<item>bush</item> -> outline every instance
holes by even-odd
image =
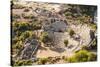
[[[89,55],[88,60],[89,61],[96,61],[97,59],[97,55],[92,53],[87,54]]]
[[[88,50],[89,48],[89,47],[84,45],[83,47],[82,45],[82,50]]]
[[[40,58],[38,62],[38,64],[46,64],[48,61],[48,59],[46,58]]]
[[[68,58],[64,61],[67,61],[71,63],[77,62],[77,61],[75,57],[72,57]]]
[[[21,33],[26,31],[27,30],[36,30],[41,29],[41,24],[38,22],[36,21],[32,23],[24,22],[13,22],[12,24],[12,28],[16,34],[17,31],[17,33],[21,32]]]
[[[41,28],[41,24],[40,23],[36,21],[37,22],[33,22],[32,27],[34,30],[42,29]]]
[[[75,57],[78,62],[84,62],[88,61],[88,51],[84,50],[81,50],[75,54]]]
[[[97,38],[96,38],[91,45],[92,50],[93,49],[97,49]]]
[[[43,32],[40,39],[41,39],[42,42],[45,43],[49,42],[51,40],[49,36],[48,32]]]
[[[71,29],[69,32],[69,35],[72,36],[76,33]]]
[[[31,11],[27,8],[23,10],[25,11],[23,12],[27,12]]]
[[[68,62],[82,62],[91,61],[95,61],[96,59],[96,55],[92,53],[85,50],[81,50],[78,52],[73,56],[69,58],[68,57]]]
[[[68,45],[68,40],[64,40],[64,43],[67,48]]]
[[[18,66],[27,65],[32,65],[33,62],[30,60],[19,60],[15,62],[14,65],[14,66]]]
[[[27,38],[32,37],[32,32],[30,31],[26,31],[24,32],[23,32],[21,36],[22,36],[26,39]]]
[[[24,19],[33,19],[36,18],[32,15],[34,14],[27,14],[23,13],[22,16]]]
[[[14,9],[22,9],[26,7],[20,4],[13,4],[12,7]]]
[[[91,22],[90,27],[95,30],[97,29],[97,25],[92,23]]]
[[[23,44],[22,41],[18,41],[17,43],[13,45],[15,49],[22,49],[23,48]]]
[[[20,15],[14,14],[12,16],[13,19],[16,19],[20,18]]]
[[[33,31],[26,31],[22,33],[20,37],[24,38],[24,40],[28,38],[36,38],[36,36]]]
[[[67,62],[68,60],[69,62],[69,58],[67,57],[66,57],[62,58],[62,59]]]
[[[16,44],[19,40],[19,38],[15,36],[16,37],[12,38],[12,44]]]
[[[13,22],[12,26],[15,32],[16,31],[22,31],[20,32],[25,31],[30,29],[29,26],[30,28],[30,24],[26,22]]]
[[[66,12],[65,14],[66,18],[68,16],[72,16],[72,13],[70,12]]]

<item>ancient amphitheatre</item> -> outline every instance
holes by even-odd
[[[12,2],[12,18],[11,16],[12,22],[12,46],[11,50],[12,50],[11,56],[12,58],[12,62],[14,66],[29,65],[48,64],[54,64],[58,63],[59,64],[64,63],[79,62],[96,61],[97,59],[97,25],[96,16],[97,18],[96,12],[97,7],[95,6],[83,5],[78,5],[64,4],[56,3],[38,2],[25,1],[23,2],[18,1],[20,2]],[[85,8],[83,7],[85,6]]]

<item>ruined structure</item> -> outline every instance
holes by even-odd
[[[24,45],[24,49],[23,49],[21,54],[20,59],[30,59],[34,57],[35,52],[36,52],[39,45],[39,42],[35,39],[31,39],[33,40],[26,40],[25,44]]]

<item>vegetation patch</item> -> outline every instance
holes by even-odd
[[[75,55],[67,59],[69,63],[70,62],[82,62],[91,61],[95,61],[97,59],[96,54],[94,54],[86,50],[80,50],[79,52],[75,53]]]
[[[49,32],[43,32],[40,38],[40,39],[43,43],[47,43],[51,42],[51,39],[48,33]]]
[[[40,58],[37,63],[40,64],[46,64],[48,60],[48,58]]]
[[[67,41],[69,40],[64,40],[64,43],[67,48],[69,42]]]
[[[27,65],[32,65],[33,62],[30,60],[19,60],[15,62],[14,65],[14,66],[18,66]]]
[[[75,34],[74,30],[70,29],[69,31],[69,35],[72,36]]]

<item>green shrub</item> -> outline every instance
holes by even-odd
[[[73,36],[75,34],[74,30],[70,29],[69,34],[71,36]]]
[[[26,60],[24,64],[27,65],[32,65],[33,62],[31,60],[27,60],[27,62]]]
[[[89,58],[88,56],[88,61],[96,61],[97,59],[97,55],[92,53],[90,53],[88,54]]]
[[[16,61],[14,65],[15,66],[20,66],[24,65],[23,61]]]
[[[67,48],[68,45],[68,40],[64,40],[64,43]]]
[[[21,36],[22,36],[26,39],[27,38],[32,37],[32,32],[28,31],[24,31],[26,32],[23,32]]]
[[[97,25],[95,24],[90,24],[90,27],[95,30],[97,29]]]
[[[22,33],[20,37],[24,38],[24,40],[28,38],[36,38],[36,36],[33,31],[26,31]]]
[[[15,49],[22,49],[23,48],[23,44],[22,41],[18,41],[15,45]]]
[[[16,19],[20,18],[20,15],[14,14],[12,16],[13,19]]]
[[[49,42],[51,40],[49,36],[48,32],[43,32],[40,39],[41,39],[42,42],[45,43]]]
[[[71,16],[73,14],[71,12],[67,12],[66,11],[65,16]]]
[[[27,14],[23,13],[22,16],[24,19],[34,19],[35,18],[33,14]]]
[[[85,50],[81,50],[78,52],[73,56],[69,58],[68,57],[68,62],[82,62],[91,61],[95,61],[96,59],[96,55],[92,53]]]
[[[83,47],[82,45],[82,50],[88,50],[89,48],[89,47],[84,45]]]
[[[12,26],[15,32],[16,31],[22,31],[20,32],[25,31],[30,29],[29,26],[30,28],[30,24],[27,22],[13,22]]]
[[[67,62],[68,60],[69,62],[69,58],[67,57],[66,57],[62,58],[62,59]]]
[[[38,64],[46,64],[48,61],[48,59],[46,58],[40,58],[38,62]]]
[[[97,38],[96,38],[91,45],[92,49],[97,49]]]
[[[71,63],[77,62],[77,61],[75,57],[72,57],[68,58],[64,61],[67,61]]]
[[[33,21],[32,28],[35,30],[41,29],[41,24],[39,22],[35,21],[34,23]]]
[[[65,59],[67,57],[63,56],[62,55],[62,59]]]
[[[12,38],[12,44],[16,44],[19,40],[19,38],[15,36],[16,37]]]
[[[88,51],[84,50],[81,50],[75,54],[75,57],[78,62],[84,62],[88,61]]]
[[[17,32],[17,33],[21,32],[21,33],[26,31],[27,30],[36,30],[41,29],[41,23],[40,23],[36,21],[32,22],[34,23],[24,22],[13,22],[12,24],[12,28],[15,33]]]
[[[27,8],[23,10],[25,11],[23,12],[27,12],[31,11]]]
[[[13,4],[12,8],[15,9],[22,9],[26,7],[20,4]]]
[[[30,60],[19,60],[15,62],[14,65],[15,66],[19,66],[28,65],[32,65],[33,62]]]

